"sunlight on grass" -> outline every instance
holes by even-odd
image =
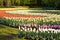
[[[8,38],[5,38],[11,36],[12,37],[11,40],[26,40],[23,38],[18,38],[10,35],[14,34],[18,34],[18,29],[16,28],[14,28],[3,25],[0,24],[0,40],[6,40],[7,39],[8,40]]]
[[[21,7],[23,8],[0,8],[0,10],[22,10],[20,9],[24,10],[29,9],[25,7]]]
[[[2,25],[5,27],[0,26],[0,34],[5,34],[3,35],[10,34],[17,34],[18,33],[18,29],[14,28],[13,28],[6,26]],[[1,27],[2,27],[2,28],[1,29]]]
[[[3,25],[0,24],[0,40],[3,40],[6,36],[10,36],[12,34],[17,34],[18,33],[18,29],[16,28],[14,28]]]
[[[15,38],[15,37],[11,40],[26,40],[23,38]]]

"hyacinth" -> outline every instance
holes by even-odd
[[[59,29],[58,27],[60,27],[60,25],[52,25],[52,26],[46,26],[46,25],[45,26],[44,25],[41,26],[39,25],[39,27],[37,29],[36,28],[37,27],[36,24],[33,25],[33,27],[30,27],[29,25],[31,25],[31,24],[25,24],[25,27],[23,27],[21,26],[19,27],[20,28],[19,30],[23,31],[24,30],[24,31],[28,31],[29,32],[29,31],[37,32],[38,33],[38,32],[48,32],[49,33],[51,32],[51,33],[56,33],[59,32],[60,33],[60,30],[54,30],[58,28]],[[48,27],[50,27],[49,29]],[[45,28],[45,27],[47,27]],[[29,27],[28,26],[29,26]],[[26,27],[26,28],[25,28]],[[33,27],[34,27],[34,28]],[[32,28],[33,28],[33,29]]]
[[[50,28],[55,29],[60,29],[60,25],[51,25]]]
[[[24,25],[27,27],[31,27],[31,25],[29,24]]]
[[[33,30],[37,29],[35,30],[46,29],[60,29],[60,25],[48,25],[48,26],[44,24],[45,25],[41,25],[33,24],[21,24],[19,25],[22,29],[27,28],[29,31],[29,29],[33,29]],[[35,28],[36,29],[34,29],[34,28]]]

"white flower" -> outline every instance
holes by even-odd
[[[36,29],[34,28],[33,32],[36,32]]]
[[[21,29],[19,25],[19,31]]]

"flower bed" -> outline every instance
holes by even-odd
[[[3,24],[4,24],[11,26],[15,25],[13,26],[15,27],[19,25],[19,24],[23,24],[23,27],[25,23],[26,24],[33,25],[31,24],[36,25],[37,28],[40,24],[41,26],[42,27],[47,28],[51,28],[60,29],[60,21],[56,20],[58,21],[49,20],[51,21],[44,21],[43,18],[31,18],[33,19],[29,18],[21,18],[23,17],[19,18],[15,18],[17,17],[13,18],[6,17],[4,18],[0,18],[0,23]],[[2,23],[2,21],[3,21],[3,22]],[[6,23],[7,23],[8,24],[6,24]]]
[[[36,38],[40,40],[49,40],[47,39],[51,40],[49,39],[54,40],[60,40],[60,13],[59,15],[57,14],[48,14],[47,16],[47,13],[43,14],[40,13],[38,17],[38,15],[32,15],[34,14],[30,15],[25,15],[19,14],[21,15],[15,14],[7,14],[3,11],[0,11],[0,24],[8,25],[9,26],[14,27],[18,27],[19,25],[19,37],[21,38],[22,37],[27,38],[31,38],[35,40]]]
[[[14,24],[14,26],[19,26],[17,24],[37,24],[37,25],[43,25],[44,24],[48,26],[48,25],[60,25],[60,15],[57,15],[57,14],[49,14],[47,15],[47,14],[40,14],[40,15],[43,15],[43,16],[38,16],[38,15],[18,15],[18,14],[6,14],[4,12],[3,13],[1,13],[1,17],[3,17],[2,20],[0,20],[1,21],[3,20],[3,22],[8,22],[9,25],[10,25],[9,21],[12,22],[12,24]],[[43,17],[45,15],[46,17]],[[54,28],[56,28],[56,26]],[[58,26],[57,28],[59,28]],[[1,18],[0,18],[1,19]],[[8,20],[8,21],[7,21]],[[12,25],[11,25],[12,26]]]
[[[0,18],[1,16],[0,20],[2,17],[2,21],[1,19],[0,21],[6,22],[8,22],[7,25],[10,25],[12,26],[13,25],[14,23],[14,26],[18,26],[18,24],[32,24],[43,25],[44,24],[48,26],[49,25],[60,25],[60,15],[56,14],[46,14],[48,13],[43,14],[45,13],[41,14],[40,12],[39,16],[37,15],[32,15],[34,14],[30,15],[25,15],[19,14],[21,15],[15,14],[6,14],[5,11],[0,11]],[[11,23],[9,23],[9,21],[12,22],[12,24],[12,25],[11,25]],[[54,28],[56,28],[55,26]],[[59,28],[58,26],[57,28]],[[43,17],[44,16],[46,17]],[[7,20],[8,20],[8,21],[7,21]]]

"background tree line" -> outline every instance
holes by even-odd
[[[22,6],[20,5],[24,6],[28,5],[26,6],[32,6],[30,5],[34,6],[47,7],[53,7],[59,9],[60,9],[60,0],[0,0],[0,7],[7,7],[18,6]]]

